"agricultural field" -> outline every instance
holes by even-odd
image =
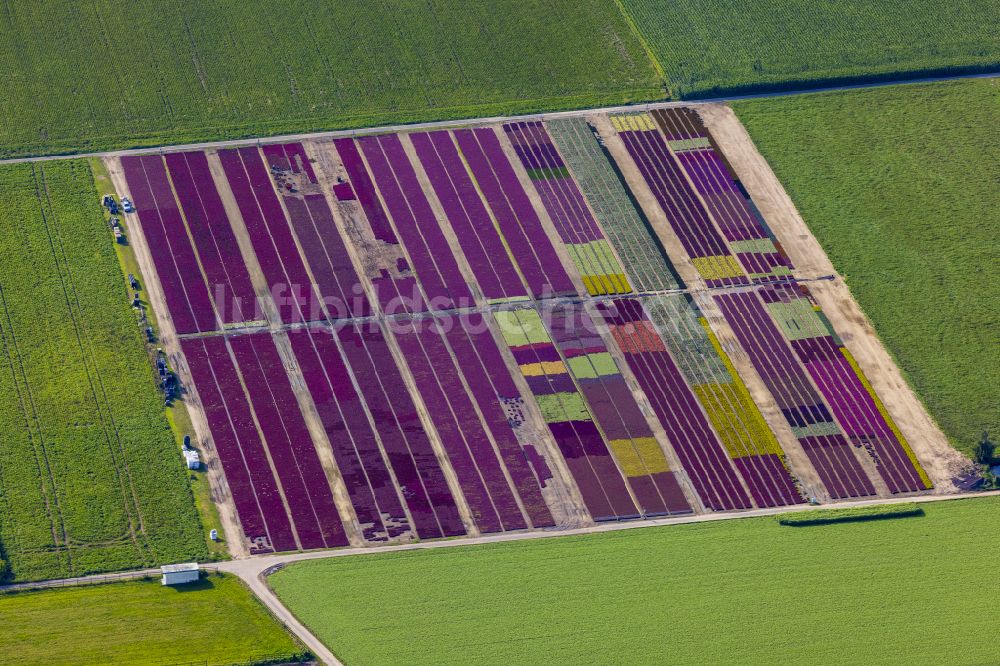
[[[131,665],[194,664],[205,666],[225,666],[229,664],[284,663],[303,656],[304,652],[237,578],[212,574],[181,589],[162,586],[158,579],[113,583],[58,589],[0,594],[0,650],[5,664],[21,666],[61,663],[83,666],[114,663]]]
[[[629,664],[679,664],[740,663],[907,664],[992,664],[997,660],[991,647],[969,638],[970,615],[977,615],[988,628],[1000,621],[997,609],[985,601],[998,593],[996,581],[968,565],[983,558],[983,536],[994,524],[1000,498],[921,503],[925,516],[802,527],[782,526],[772,517],[626,530],[581,536],[337,558],[293,564],[268,579],[287,607],[347,664],[478,664],[621,663],[625,654]],[[372,604],[372,590],[392,580],[393,603]]]
[[[163,413],[163,404],[117,260],[111,231],[104,219],[89,167],[82,161],[65,161],[42,166],[20,165],[0,167],[0,257],[0,461],[0,559],[8,559],[11,577],[20,580],[57,578],[199,558],[207,552],[177,446]]]
[[[970,453],[984,431],[1000,432],[1000,405],[995,397],[1000,364],[996,351],[1000,297],[996,276],[1000,266],[997,257],[997,184],[1000,180],[1000,143],[994,130],[1000,118],[1000,84],[990,79],[734,103],[734,108],[824,248],[906,376],[955,447]]]
[[[730,161],[724,144],[739,121],[718,106],[503,123],[474,123],[456,128],[104,158],[118,193],[137,202],[129,224],[158,318],[167,355],[183,380],[195,427],[213,463],[234,555],[305,550],[590,525],[603,522],[950,490],[947,444],[917,421],[905,392],[891,384],[839,309],[828,313],[820,303],[833,287],[791,280],[799,270],[779,238],[800,230],[768,223]]]
[[[725,0],[616,0],[637,30],[664,72],[670,92],[681,98],[819,86],[823,84],[895,79],[910,76],[994,70],[1000,66],[1000,37],[994,28],[1000,7],[996,0],[963,0],[947,3],[916,3],[905,0],[831,2],[768,0],[735,3]]]
[[[654,66],[617,7],[609,0],[507,0],[378,2],[370,0],[331,4],[302,1],[235,3],[100,0],[93,3],[13,3],[0,18],[0,71],[4,71],[5,93],[0,101],[0,156],[88,151],[131,146],[164,144],[563,108],[576,108],[662,98],[664,86]],[[23,39],[23,35],[47,35],[45,40]]]

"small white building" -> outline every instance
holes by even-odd
[[[188,469],[193,470],[199,470],[201,465],[199,452],[194,449],[185,449],[183,453],[186,463]]]
[[[200,568],[198,563],[184,563],[161,566],[162,578],[162,585],[180,585],[195,582],[200,578]]]

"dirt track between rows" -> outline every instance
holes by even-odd
[[[730,107],[715,104],[697,107],[703,119],[794,264],[796,277],[805,278],[837,274],[837,280],[809,282],[809,290],[863,371],[935,485],[935,493],[946,493],[951,487],[950,480],[959,475],[969,462],[954,449],[905,380],[845,282],[839,275],[822,247],[809,228],[768,163],[756,148],[749,134]]]

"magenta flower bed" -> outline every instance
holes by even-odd
[[[283,364],[270,333],[261,333],[230,338],[230,342],[270,455],[282,485],[300,543],[304,549],[343,546],[348,543],[339,514],[333,501],[332,491],[317,454]]]
[[[152,156],[124,156],[121,161],[148,248],[151,252],[175,330],[180,334],[213,331],[219,328],[211,299],[170,187],[162,157]]]
[[[522,516],[513,491],[506,479],[499,459],[476,412],[470,397],[463,387],[459,373],[439,332],[432,322],[421,322],[416,325],[398,322],[394,328],[396,338],[416,383],[416,389],[428,410],[479,530],[484,533],[526,528],[527,524]]]
[[[322,194],[315,193],[300,195],[282,192],[282,199],[296,235],[315,280],[315,287],[323,298],[326,311],[331,319],[367,316],[371,314],[370,304],[349,256],[345,242],[337,227],[325,198]],[[313,184],[318,182],[301,144],[291,143],[263,147],[268,164],[291,170],[295,173],[305,173]]]
[[[581,244],[605,238],[576,183],[565,170],[566,166],[542,123],[533,121],[505,124],[504,129],[524,167],[528,170],[537,191],[563,242],[571,244]]]
[[[319,320],[324,318],[319,295],[314,289],[292,235],[269,174],[256,147],[220,151],[219,155],[228,181],[238,205],[261,269],[278,305],[281,321],[288,323]]]
[[[454,135],[462,152],[496,219],[502,234],[509,246],[533,296],[576,295],[576,290],[552,244],[549,240],[529,199],[504,152],[496,135],[490,128],[455,130]]]
[[[433,309],[448,309],[472,304],[472,296],[458,266],[456,259],[442,231],[397,135],[382,135],[362,138],[358,141],[367,159],[376,186],[381,194],[426,295]]]
[[[209,168],[206,156],[203,152],[167,153],[165,160],[180,204],[186,218],[194,245],[208,282],[210,294],[215,302],[216,308],[225,323],[234,323],[261,319],[252,283],[234,233]]]
[[[381,330],[357,325],[347,325],[336,331],[348,364],[357,381],[411,514],[416,531],[421,538],[464,535],[465,529],[453,498],[425,431]]]
[[[576,380],[594,418],[607,440],[654,438],[654,435],[622,375],[616,372],[592,378],[577,376]],[[602,339],[595,331],[595,326],[581,304],[556,308],[543,317],[557,347],[566,359],[609,352]],[[690,507],[681,493],[672,473],[655,473],[627,477],[626,481],[633,491],[643,515],[650,516],[689,512]]]
[[[462,249],[486,298],[493,299],[523,297],[527,294],[498,232],[463,163],[450,133],[446,131],[428,133],[416,133],[409,135],[417,154]]]
[[[666,143],[657,130],[637,131],[630,130],[618,132],[629,152],[689,255],[693,257],[721,256],[730,254],[723,240],[709,220],[690,185],[684,178],[680,168],[668,151]]]
[[[245,535],[255,551],[272,549],[278,551],[296,550],[297,546],[285,507],[252,415],[251,408],[239,380],[223,337],[182,340],[182,348],[193,376],[195,387],[206,414],[213,438]],[[253,544],[262,538],[270,546],[254,548]]]
[[[551,526],[555,523],[541,493],[541,487],[552,474],[541,456],[533,450],[536,458],[530,459],[520,444],[503,408],[502,400],[519,398],[520,394],[501,355],[493,336],[485,327],[482,314],[456,316],[446,336],[458,362],[458,366],[469,386],[471,392],[497,444],[500,454],[534,528]]]
[[[334,455],[366,540],[378,542],[399,536],[411,530],[402,502],[380,451],[376,432],[366,414],[364,400],[356,391],[335,339],[328,329],[303,329],[289,332],[290,341],[305,380],[331,444]]]
[[[755,294],[748,293],[721,294],[714,297],[741,344],[747,351],[752,362],[791,426],[803,428],[815,423],[828,425],[831,421],[828,409],[805,375],[802,366],[797,363],[789,346]],[[815,447],[811,455],[831,457],[823,465],[815,465],[824,484],[835,498],[874,495],[874,488],[860,464],[853,455],[843,456],[838,452],[832,454],[829,446]],[[833,495],[837,487],[846,491],[847,495]],[[838,483],[827,474],[837,471]],[[842,436],[838,440],[847,443]]]

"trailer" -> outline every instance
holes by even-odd
[[[187,563],[183,564],[174,564],[161,566],[162,579],[161,584],[165,586],[179,585],[192,583],[198,581],[200,577],[200,566],[196,563]]]

